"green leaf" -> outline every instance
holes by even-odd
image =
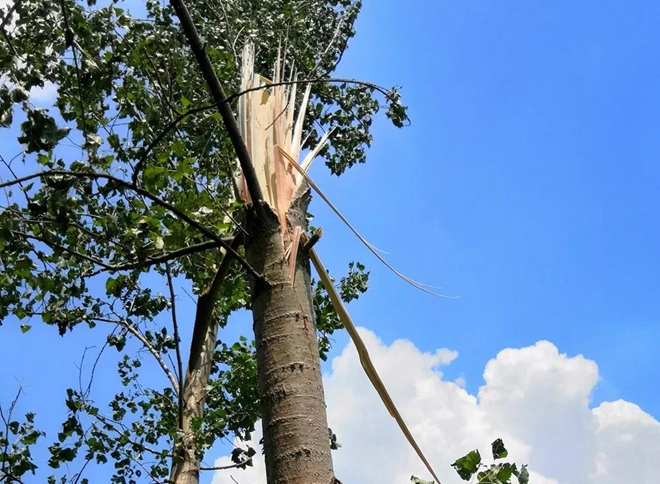
[[[423,480],[413,475],[410,480],[415,484],[434,484],[434,481],[429,481]]]
[[[25,101],[29,99],[29,95],[28,91],[22,88],[17,86],[10,92],[11,100],[15,103],[19,103]]]
[[[21,324],[20,327],[22,333],[24,334],[28,332],[30,330],[32,326],[27,324]]]
[[[529,473],[526,465],[523,465],[518,475],[518,478],[519,484],[528,484],[529,482]]]
[[[455,461],[452,465],[461,478],[467,481],[471,479],[474,473],[478,472],[481,462],[481,457],[478,450],[474,450]]]
[[[498,438],[498,439],[494,441],[491,445],[493,458],[495,460],[504,458],[508,456],[508,452],[506,449],[502,440]]]
[[[499,469],[497,470],[496,477],[498,480],[504,483],[508,483],[510,480],[513,474],[516,470],[516,464],[504,463],[499,465]]]

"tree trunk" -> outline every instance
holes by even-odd
[[[181,390],[180,405],[179,427],[182,433],[181,440],[175,450],[176,459],[173,463],[170,481],[175,484],[199,484],[200,466],[197,444],[194,439],[193,420],[202,420],[204,412],[205,393],[213,363],[213,358],[217,340],[218,322],[214,313],[215,306],[222,290],[222,286],[232,263],[232,257],[225,254],[210,286],[198,299],[188,364],[185,380]],[[242,240],[241,236],[236,236],[231,245],[232,249],[237,250]]]
[[[258,381],[260,394],[267,477],[267,484],[334,484],[334,477],[324,395],[321,377],[319,355],[310,284],[310,267],[307,255],[300,249],[295,265],[295,275],[292,283],[283,245],[281,228],[276,215],[266,203],[262,202],[255,205],[249,224],[250,241],[246,246],[248,262],[267,279],[268,284],[251,281],[254,327],[257,349]],[[284,247],[290,247],[293,226],[307,227],[307,209],[310,199],[309,189],[305,186],[298,190],[287,214],[289,223],[284,238]]]

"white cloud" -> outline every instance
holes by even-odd
[[[43,87],[35,87],[30,90],[30,99],[34,104],[44,106],[50,104],[56,98],[58,87],[57,85],[49,81],[46,81]]]
[[[598,365],[580,356],[569,357],[545,340],[528,348],[503,350],[485,366],[484,383],[476,396],[466,393],[460,382],[443,381],[441,368],[455,360],[457,353],[442,348],[433,354],[421,352],[409,341],[398,341],[387,347],[371,332],[361,329],[362,334],[378,370],[418,441],[444,484],[462,482],[449,466],[456,458],[477,447],[487,456],[491,440],[503,438],[513,460],[530,464],[532,484],[618,484],[622,482],[655,483],[655,459],[660,453],[660,423],[635,405],[624,401],[604,403],[593,409],[589,409],[589,397],[598,380]],[[424,468],[387,413],[363,373],[353,346],[349,345],[332,363],[332,373],[325,376],[329,421],[342,446],[334,455],[336,475],[344,482],[377,482],[385,484],[405,484],[413,474],[428,478]],[[263,460],[250,469],[217,472],[213,484],[232,484],[231,474],[240,484],[262,484],[266,481]],[[214,464],[225,465],[231,463],[227,457],[222,457]],[[254,443],[262,436],[256,434]]]

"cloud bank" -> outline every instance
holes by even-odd
[[[543,340],[530,347],[503,350],[485,366],[484,383],[477,395],[471,395],[463,389],[461,381],[444,381],[442,369],[457,357],[457,353],[446,349],[430,353],[421,352],[411,342],[401,340],[385,346],[371,331],[360,329],[362,335],[382,378],[416,438],[444,484],[463,482],[449,465],[458,457],[478,447],[485,459],[489,454],[491,441],[501,436],[510,452],[508,460],[529,464],[531,484],[619,484],[623,482],[650,484],[656,481],[656,460],[660,453],[660,423],[633,403],[620,400],[589,408],[590,396],[599,378],[597,364],[580,356],[571,357],[560,353],[552,343]],[[354,346],[350,344],[332,363],[332,372],[324,377],[328,407],[329,422],[342,447],[334,453],[336,476],[345,483],[405,484],[413,473],[427,479],[426,471],[385,409],[362,371]],[[252,469],[216,472],[212,484],[233,484],[232,476],[240,484],[265,484],[264,462],[258,459]],[[230,458],[223,456],[215,461],[216,466],[231,464]],[[253,446],[262,436],[255,435]]]

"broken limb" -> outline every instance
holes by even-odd
[[[365,345],[341,300],[334,286],[330,277],[313,248],[309,252],[311,260],[319,276],[342,323],[346,329],[357,350],[361,364],[367,376],[390,414],[395,420],[408,441],[433,477],[437,484],[442,484],[411,433],[384,385],[375,368]]]

